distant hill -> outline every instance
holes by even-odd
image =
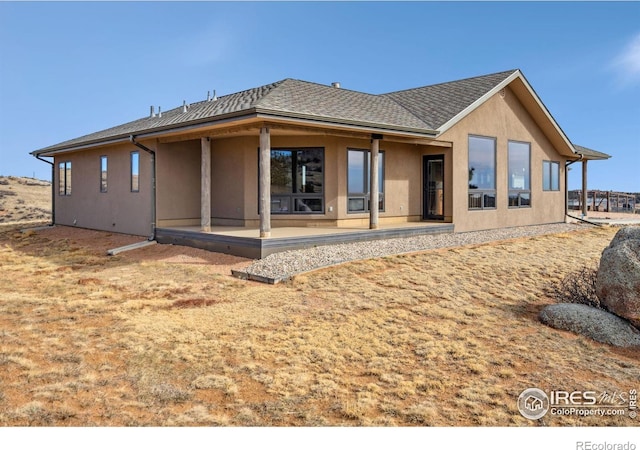
[[[31,178],[8,176],[0,176],[0,224],[47,221],[51,221],[51,182]]]

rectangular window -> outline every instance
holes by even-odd
[[[324,213],[324,148],[302,148],[300,149],[271,149],[271,214],[314,213]]]
[[[370,156],[370,150],[366,150],[348,149],[348,171],[347,175],[348,193],[348,212],[368,212],[370,209],[370,169],[371,165]],[[378,177],[379,183],[379,210],[384,212],[384,152],[379,153]]]
[[[475,136],[469,136],[468,145],[469,156],[468,177],[469,182],[468,189],[468,209],[491,209],[496,208],[496,142],[495,138]]]
[[[139,152],[135,151],[136,152],[131,152],[131,156],[130,160],[131,164],[131,192],[139,192]]]
[[[100,159],[100,192],[107,192],[107,156],[101,156]]]
[[[559,177],[560,163],[552,161],[543,161],[543,191],[559,191]]]
[[[70,160],[65,162],[59,162],[59,195],[63,196],[67,196],[71,195],[71,164]]]
[[[524,142],[508,141],[508,186],[509,190],[508,199],[508,206],[512,208],[527,207],[531,207],[530,172],[530,144]]]

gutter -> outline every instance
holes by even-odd
[[[257,118],[255,111],[239,111],[239,112],[224,114],[219,116],[215,116],[215,121],[210,117],[195,120],[183,123],[183,125],[177,124],[172,124],[149,128],[135,129],[123,132],[110,137],[93,139],[88,141],[74,144],[68,144],[62,143],[31,152],[34,156],[42,154],[49,156],[55,154],[83,150],[108,145],[131,142],[131,137],[136,133],[135,137],[144,139],[151,138],[160,137],[168,134],[195,131],[203,127],[216,124],[223,124],[243,119]]]
[[[569,161],[565,163],[565,215],[571,217],[575,219],[578,219],[570,215],[569,216],[568,203],[568,195],[569,191],[568,186],[568,171],[569,166],[584,159],[584,155],[583,154],[579,154],[579,158]],[[577,220],[583,220],[584,222],[584,219],[579,219]]]
[[[51,222],[50,226],[55,226],[55,182],[54,184],[55,178],[55,166],[54,162],[43,159],[40,155],[34,154],[37,159],[51,165]]]
[[[151,233],[148,239],[150,241],[154,241],[156,238],[156,152],[153,150],[136,141],[134,135],[130,135],[129,140],[132,144],[150,154],[151,158],[151,173],[152,189],[151,210],[152,214],[151,221]]]

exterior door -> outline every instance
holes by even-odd
[[[444,220],[444,155],[425,155],[423,158],[423,219],[428,220]]]

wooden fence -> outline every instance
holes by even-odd
[[[633,194],[609,191],[587,190],[587,211],[620,212],[634,214],[640,214],[640,194]],[[569,192],[569,209],[576,210],[583,210],[583,199],[582,190],[573,190]]]

